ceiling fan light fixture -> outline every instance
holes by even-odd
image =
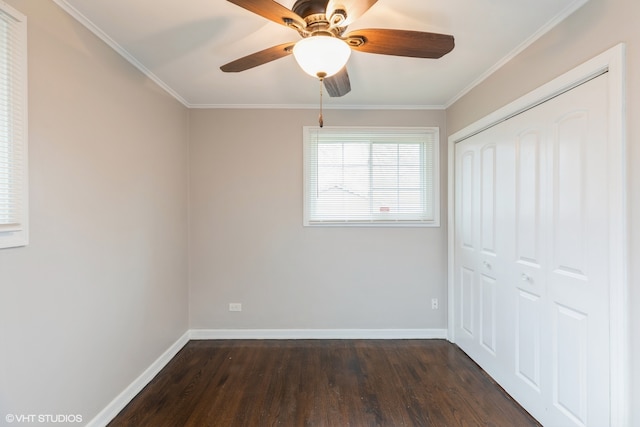
[[[297,42],[293,49],[293,54],[299,66],[309,75],[320,78],[329,77],[337,73],[346,65],[351,53],[351,49],[347,43],[337,37],[319,35],[305,38]]]

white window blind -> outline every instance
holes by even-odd
[[[389,128],[305,127],[304,154],[305,188],[304,225],[410,225],[439,226],[438,154],[439,128]]]
[[[26,24],[26,17],[3,3],[0,3],[0,248],[25,245],[27,241],[27,114],[26,97],[27,93]]]

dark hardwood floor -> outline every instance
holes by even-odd
[[[190,341],[154,379],[108,426],[156,427],[205,426],[328,426],[332,427],[355,426],[540,426],[537,422],[516,403],[456,346],[442,340],[351,340],[215,341]]]

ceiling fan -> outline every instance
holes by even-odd
[[[227,0],[230,2],[272,21],[296,30],[302,37],[300,41],[280,44],[235,60],[220,67],[223,72],[240,72],[281,58],[293,53],[300,66],[308,73],[322,80],[329,95],[333,97],[343,96],[350,91],[350,81],[345,65],[352,50],[377,54],[422,58],[439,58],[451,51],[454,47],[454,39],[451,35],[396,29],[361,29],[345,33],[347,27],[374,5],[378,0],[297,0],[290,10],[274,0]],[[330,70],[328,65],[320,64],[315,68],[303,65],[303,45],[322,44],[323,43],[334,44],[326,49],[328,55],[327,60],[333,60],[342,51],[341,62]],[[323,46],[308,46],[312,51],[310,59],[318,61]]]

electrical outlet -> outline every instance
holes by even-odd
[[[438,299],[436,298],[432,298],[432,302],[431,300],[432,305],[431,306],[433,310],[438,309],[439,305]]]
[[[242,311],[242,304],[240,303],[229,303],[229,311],[235,312],[239,312]]]

